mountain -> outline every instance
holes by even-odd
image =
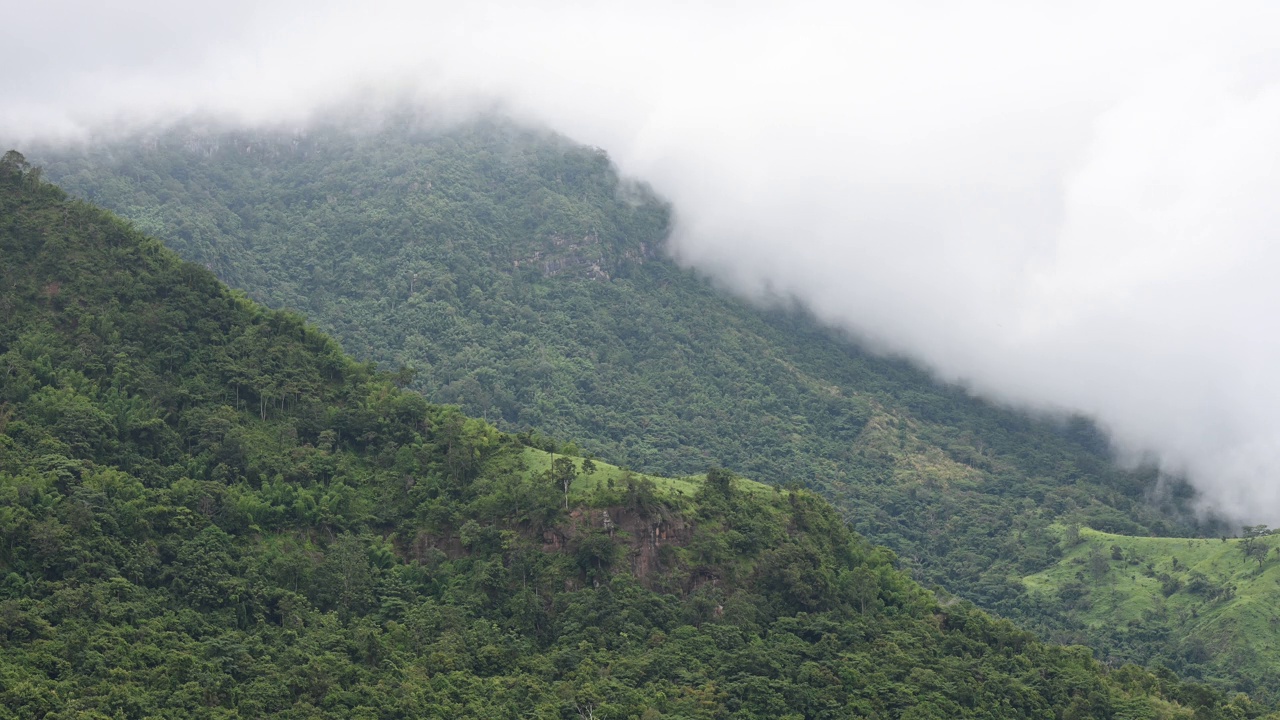
[[[1082,418],[1039,419],[991,405],[906,363],[872,353],[788,304],[761,308],[735,298],[666,257],[672,210],[646,187],[621,178],[603,153],[552,134],[492,118],[459,125],[435,125],[408,115],[356,126],[333,120],[290,133],[183,126],[71,150],[47,148],[37,153],[49,176],[76,194],[120,212],[179,252],[266,305],[300,311],[362,359],[398,369],[400,380],[435,402],[453,403],[546,450],[585,453],[640,472],[680,476],[718,465],[770,484],[798,484],[819,491],[867,538],[892,548],[917,580],[962,596],[1059,642],[1089,644],[1114,661],[1163,662],[1183,672],[1198,673],[1169,635],[1122,638],[1092,630],[1052,595],[1029,591],[1022,579],[1055,566],[1065,553],[1055,526],[1078,525],[1134,536],[1192,536],[1224,532],[1187,513],[1191,490],[1149,468],[1126,470],[1115,463],[1103,433]],[[1229,681],[1254,690],[1246,672]]]
[[[788,305],[762,309],[734,298],[669,260],[664,251],[672,211],[647,188],[621,179],[603,152],[498,119],[435,126],[405,115],[355,129],[336,121],[295,132],[250,132],[185,126],[72,151],[45,149],[37,154],[51,177],[74,193],[115,210],[265,305],[300,311],[360,358],[405,370],[413,388],[513,432],[533,430],[577,443],[571,448],[644,472],[679,476],[717,465],[770,484],[799,483],[823,493],[866,536],[893,548],[919,578],[1048,631],[1072,637],[1025,592],[1020,578],[1052,565],[1061,553],[1051,525],[1064,521],[1131,535],[1191,535],[1203,530],[1185,510],[1191,490],[1148,469],[1119,469],[1102,434],[1083,418],[1037,419],[990,405],[901,361],[875,355]]]
[[[1088,649],[1051,646],[962,602],[941,601],[894,567],[894,555],[855,536],[832,507],[811,492],[764,486],[716,469],[701,477],[656,478],[544,450],[397,386],[396,378],[354,360],[294,314],[264,309],[115,217],[46,185],[16,152],[0,163],[0,499],[0,718],[466,717],[736,718],[945,717],[1181,718],[1256,717],[1262,711],[1248,700],[1131,666],[1111,670],[1093,660]]]

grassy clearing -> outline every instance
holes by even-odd
[[[1067,528],[1058,528],[1065,550],[1058,564],[1022,580],[1031,593],[1058,597],[1073,616],[1093,631],[1121,637],[1167,627],[1181,660],[1202,666],[1212,675],[1251,666],[1264,676],[1275,675],[1280,666],[1280,535],[1255,539],[1268,549],[1262,562],[1245,554],[1246,539],[1134,537],[1081,528],[1074,543]]]
[[[678,497],[693,498],[705,482],[705,474],[701,474],[672,478],[632,472],[600,460],[593,460],[596,470],[588,475],[582,472],[582,457],[572,457],[580,473],[571,487],[572,496],[582,498],[607,485],[611,480],[618,486],[624,485],[629,472],[634,479],[647,479],[653,482],[660,493]],[[556,455],[534,448],[525,448],[523,459],[530,475],[538,475],[550,469],[554,459],[565,455]],[[775,490],[768,485],[739,477],[736,488],[751,493],[771,493]]]

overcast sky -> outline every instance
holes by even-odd
[[[318,106],[413,97],[433,112],[461,116],[493,105],[609,151],[625,172],[648,181],[675,204],[679,220],[673,246],[679,260],[706,270],[740,292],[794,294],[824,318],[1003,402],[1091,413],[1133,454],[1154,453],[1169,470],[1187,472],[1211,503],[1247,521],[1280,522],[1280,322],[1280,40],[1280,3],[1076,2],[627,2],[305,2],[232,0],[214,3],[0,1],[9,30],[0,52],[0,137],[15,143],[206,112],[247,123],[302,123]]]

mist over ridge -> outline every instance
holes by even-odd
[[[1152,453],[1169,471],[1186,472],[1211,504],[1247,522],[1276,522],[1280,505],[1280,390],[1272,375],[1280,345],[1269,330],[1270,310],[1279,306],[1276,191],[1280,189],[1280,53],[1273,32],[1280,12],[1264,3],[1078,5],[1062,10],[987,1],[956,9],[921,2],[884,6],[648,4],[642,9],[560,3],[382,4],[250,4],[215,14],[142,1],[111,11],[65,2],[18,10],[23,36],[0,52],[6,66],[32,69],[1,78],[0,136],[15,142],[80,137],[204,112],[234,123],[304,123],[317,108],[412,99],[433,115],[457,118],[492,107],[606,149],[625,172],[649,182],[677,208],[674,255],[745,295],[795,297],[825,320],[995,399],[1025,407],[1079,411],[1097,417],[1128,454]],[[42,51],[57,36],[60,53]]]

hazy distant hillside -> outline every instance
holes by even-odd
[[[685,474],[718,464],[769,483],[797,483],[820,490],[866,535],[895,549],[924,578],[1013,616],[1040,619],[1041,611],[1024,593],[1020,578],[1049,566],[1060,554],[1049,524],[1066,520],[1120,533],[1176,535],[1191,531],[1175,509],[1181,498],[1157,495],[1154,471],[1124,472],[1111,463],[1104,437],[1086,421],[1040,422],[976,401],[959,389],[939,386],[905,363],[871,356],[797,312],[760,310],[721,293],[662,253],[670,211],[647,191],[621,182],[604,154],[549,135],[495,121],[445,129],[417,129],[403,121],[357,135],[329,127],[291,135],[174,131],[78,153],[42,152],[37,159],[70,191],[118,211],[183,254],[271,306],[298,309],[361,358],[418,371],[411,384],[433,401],[452,402],[511,431],[534,428],[619,465],[661,474]]]
[[[1252,702],[1130,666],[1112,670],[1090,659],[1087,649],[1050,646],[963,603],[943,603],[894,568],[892,554],[855,536],[826,502],[806,491],[779,491],[717,471],[704,478],[653,479],[524,446],[515,437],[396,387],[290,313],[264,310],[103,211],[66,197],[9,154],[0,167],[0,488],[0,718],[646,718],[1237,718],[1261,714]]]

